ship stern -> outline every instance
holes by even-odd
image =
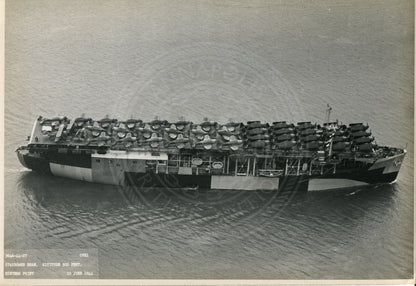
[[[19,147],[16,151],[18,159],[22,166],[24,166],[26,168],[30,169],[26,163],[25,161],[25,157],[26,155],[27,157],[28,151],[25,147]]]
[[[51,173],[50,170],[49,161],[45,158],[38,154],[31,154],[29,151],[28,147],[24,146],[19,148],[16,151],[18,159],[23,166],[34,171],[41,173]]]

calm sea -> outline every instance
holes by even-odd
[[[413,1],[218,1],[26,1],[6,1],[5,218],[5,249],[98,249],[99,278],[220,278],[307,279],[364,279],[411,278],[413,266],[413,153],[414,104],[413,95]],[[72,118],[83,114],[98,119],[108,116],[125,119],[129,118],[178,120],[182,116],[188,120],[201,121],[204,117],[221,122],[229,120],[304,121],[323,122],[327,102],[333,107],[332,117],[345,123],[368,122],[378,144],[407,148],[408,152],[396,184],[342,191],[309,193],[293,196],[267,192],[140,190],[86,183],[32,173],[20,165],[14,152],[30,134],[33,121],[39,116],[67,115]]]

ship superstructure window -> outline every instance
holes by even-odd
[[[100,159],[96,159],[96,162],[99,163],[100,163]]]
[[[179,159],[179,166],[184,167],[190,167],[191,165],[191,155],[181,155]]]
[[[236,158],[238,159],[237,164],[237,174],[245,174],[247,173],[248,163],[248,158]]]

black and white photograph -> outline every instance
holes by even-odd
[[[4,236],[2,285],[56,285],[61,283],[121,285],[125,283],[200,284],[296,284],[346,284],[347,280],[359,284],[414,284],[414,1],[407,0],[72,0],[4,0],[4,34]]]

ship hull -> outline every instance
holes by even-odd
[[[371,164],[364,164],[359,168],[340,167],[332,173],[308,175],[294,175],[268,176],[209,174],[196,174],[189,168],[169,173],[171,168],[167,167],[161,174],[159,169],[149,170],[144,164],[146,157],[137,157],[134,153],[121,156],[111,156],[88,152],[77,154],[60,153],[56,151],[41,154],[37,153],[31,153],[27,150],[18,150],[17,155],[22,165],[40,173],[48,173],[57,176],[90,182],[124,186],[133,186],[147,188],[161,187],[166,188],[193,188],[235,190],[277,190],[316,191],[356,187],[372,184],[391,183],[396,180],[405,152],[388,158],[382,158]],[[160,157],[155,159],[164,159]]]

